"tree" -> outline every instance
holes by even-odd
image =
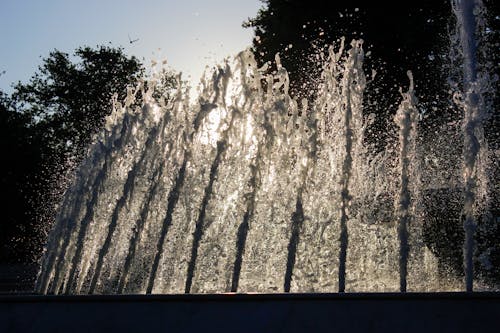
[[[393,116],[401,99],[399,88],[408,86],[407,70],[412,70],[415,81],[415,88],[422,114],[434,116],[424,118],[420,126],[429,132],[445,123],[456,120],[459,115],[456,109],[450,108],[450,88],[448,80],[451,72],[461,70],[449,66],[450,38],[454,17],[449,0],[425,0],[409,2],[354,0],[349,1],[329,0],[262,0],[264,5],[255,17],[244,23],[245,27],[254,29],[253,49],[260,64],[274,61],[275,53],[280,53],[281,63],[289,71],[291,96],[314,99],[315,93],[313,89],[319,82],[322,66],[316,57],[330,45],[338,42],[341,37],[345,37],[347,45],[352,39],[363,39],[366,55],[365,64],[366,72],[377,71],[375,79],[369,81],[365,96],[366,112],[378,114],[373,133],[378,133],[379,138],[371,138],[372,142],[381,142],[378,146],[382,149],[386,140],[384,134],[391,125]],[[492,64],[498,64],[498,52],[493,52],[498,45],[498,29],[500,13],[498,1],[485,0],[490,28],[487,38],[492,48],[489,56]],[[495,136],[494,141],[499,142],[497,134],[488,133],[490,137]],[[496,65],[495,74],[500,74]]]
[[[442,97],[448,94],[446,85],[445,74],[441,69],[448,55],[448,23],[451,11],[449,0],[425,0],[414,2],[387,2],[358,0],[348,1],[335,1],[311,0],[306,2],[298,0],[264,0],[264,6],[255,18],[249,20],[243,25],[254,29],[256,37],[253,43],[253,47],[260,63],[273,62],[275,54],[279,52],[283,65],[289,72],[292,97],[314,99],[316,92],[312,89],[318,85],[323,64],[315,57],[325,51],[330,44],[338,45],[340,37],[345,37],[347,47],[352,39],[363,39],[366,56],[365,67],[367,73],[378,72],[373,80],[369,80],[365,96],[365,112],[378,114],[373,130],[368,132],[379,137],[367,138],[381,149],[385,146],[387,134],[401,97],[399,88],[408,86],[407,70],[412,70],[421,107],[427,109],[438,107],[439,102],[450,99]]]
[[[144,74],[143,65],[134,57],[129,57],[124,54],[123,49],[102,46],[95,49],[88,47],[77,48],[72,57],[68,54],[56,50],[50,53],[28,83],[15,85],[13,95],[9,97],[0,92],[0,118],[1,148],[5,158],[1,172],[1,182],[4,198],[3,218],[0,225],[0,262],[36,262],[40,256],[50,225],[55,213],[54,208],[66,185],[61,183],[61,178],[71,170],[71,165],[76,165],[85,152],[94,132],[102,128],[105,116],[112,111],[112,97],[115,93],[120,101],[126,96],[127,86],[137,84]]]
[[[78,155],[89,142],[93,133],[98,129],[102,127],[105,116],[111,112],[112,95],[117,94],[119,100],[126,96],[126,86],[135,85],[145,72],[141,63],[134,57],[129,58],[123,53],[123,49],[102,46],[97,49],[86,47],[78,48],[73,55],[81,60],[77,63],[72,62],[68,54],[55,50],[44,61],[38,72],[31,79],[28,84],[16,84],[13,98],[21,112],[29,115],[35,128],[43,131],[47,146],[53,153]]]
[[[254,41],[254,48],[262,62],[272,61],[276,52],[281,52],[283,62],[292,77],[299,79],[305,76],[312,66],[315,70],[319,64],[310,55],[316,48],[338,42],[340,37],[345,37],[348,44],[352,39],[364,39],[366,51],[371,51],[377,67],[385,64],[391,75],[401,75],[406,77],[406,70],[411,69],[416,71],[429,62],[429,56],[438,58],[443,52],[443,43],[447,42],[447,24],[450,13],[449,1],[422,0],[413,4],[405,3],[397,4],[392,2],[386,6],[380,2],[359,0],[349,1],[333,1],[313,0],[306,2],[295,0],[264,0],[265,7],[260,10],[257,16],[243,25],[254,29],[257,37]]]
[[[2,219],[0,225],[0,262],[14,262],[31,257],[41,242],[34,226],[36,219],[31,200],[33,196],[31,194],[37,193],[39,189],[35,186],[33,181],[37,172],[37,167],[40,163],[40,144],[34,137],[29,127],[30,120],[28,115],[16,111],[10,98],[0,91],[0,150],[4,156],[0,165],[0,186],[2,190]]]

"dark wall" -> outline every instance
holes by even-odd
[[[136,296],[38,297],[0,297],[0,332],[157,332],[309,332],[497,332],[500,324],[500,294],[466,294],[378,294],[240,295],[204,295]]]

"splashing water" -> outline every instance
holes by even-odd
[[[476,20],[475,11],[481,11],[480,1],[466,0],[457,0],[452,3],[459,28],[459,42],[461,47],[463,59],[463,103],[464,117],[462,126],[464,135],[464,146],[463,153],[464,165],[463,169],[464,185],[464,196],[465,196],[463,213],[465,217],[463,228],[465,232],[464,253],[464,262],[466,290],[473,291],[473,253],[475,245],[474,235],[477,225],[475,210],[478,180],[482,171],[479,159],[481,152],[484,148],[484,138],[482,122],[486,117],[481,92],[481,83],[478,79],[477,52],[477,42],[475,38]],[[480,148],[483,141],[483,149]]]
[[[244,51],[203,78],[198,103],[190,103],[187,89],[179,78],[176,95],[160,102],[153,100],[154,83],[131,90],[123,104],[115,101],[114,111],[79,169],[62,203],[37,282],[37,290],[42,293],[186,293],[257,292],[431,291],[461,289],[460,276],[443,276],[438,258],[423,243],[423,193],[437,187],[422,180],[420,160],[431,153],[418,146],[418,107],[412,75],[408,74],[411,83],[397,111],[395,122],[400,129],[397,152],[374,153],[366,146],[365,133],[375,117],[362,109],[366,80],[363,68],[364,53],[362,41],[353,41],[346,50],[343,39],[339,45],[330,47],[316,101],[299,103],[288,94],[289,75],[276,55],[277,72],[271,75],[258,66],[251,51]],[[481,116],[479,82],[471,58],[465,53],[464,139],[465,231],[464,259],[467,290],[472,290],[472,258],[478,179],[486,176],[476,171],[484,139],[479,137]],[[466,38],[471,35],[464,15],[457,15],[465,51],[474,52]],[[135,95],[140,90],[145,98],[142,108],[134,107]],[[456,1],[453,6],[457,13],[469,12],[462,5],[464,1]]]

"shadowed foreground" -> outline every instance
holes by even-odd
[[[148,332],[152,331],[187,332],[215,331],[220,332],[408,332],[497,332],[500,321],[500,293],[435,293],[383,294],[373,293],[368,294],[246,294],[191,295],[67,296],[0,296],[0,332],[7,332],[119,332]]]

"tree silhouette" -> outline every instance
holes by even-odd
[[[68,54],[55,50],[44,60],[43,64],[27,84],[16,84],[13,99],[17,105],[18,110],[30,116],[33,126],[44,133],[44,138],[48,147],[56,154],[69,154],[78,155],[82,148],[88,144],[93,133],[102,126],[105,116],[111,112],[112,95],[117,94],[119,100],[125,98],[127,85],[134,85],[144,72],[142,64],[134,57],[129,58],[125,56],[122,49],[103,46],[97,49],[86,47],[78,48],[73,55],[79,62],[73,62]]]
[[[295,0],[263,0],[264,6],[255,18],[249,20],[243,25],[254,29],[256,37],[253,42],[253,47],[260,63],[273,62],[275,54],[279,52],[283,66],[288,70],[290,78],[290,90],[293,97],[314,99],[316,92],[314,88],[319,81],[323,63],[316,58],[332,44],[339,45],[340,38],[345,37],[347,47],[352,39],[363,39],[366,54],[365,67],[367,73],[377,70],[374,80],[369,80],[365,96],[365,112],[379,114],[374,125],[378,129],[385,129],[392,124],[392,116],[396,110],[401,98],[399,89],[408,85],[407,71],[412,70],[421,107],[429,109],[443,106],[441,101],[447,100],[446,73],[441,69],[448,56],[448,34],[450,15],[450,2],[446,0],[425,0],[414,2],[388,2],[355,0],[351,1]],[[378,134],[379,138],[370,138],[373,143],[379,142],[380,150],[384,146],[386,130],[382,131],[369,131]]]
[[[12,106],[12,101],[0,90],[0,150],[3,156],[0,166],[0,185],[2,189],[2,217],[0,225],[0,262],[15,262],[20,258],[28,257],[33,250],[31,241],[23,245],[23,239],[27,236],[31,238],[38,237],[31,232],[32,228],[31,224],[35,219],[31,213],[33,210],[28,199],[27,192],[37,190],[29,188],[30,180],[37,172],[36,167],[39,163],[39,145],[33,138],[29,129],[29,117],[14,110]]]
[[[119,100],[125,97],[128,86],[137,84],[144,75],[144,67],[136,58],[126,56],[121,48],[102,46],[96,48],[80,47],[72,55],[56,50],[50,53],[28,83],[19,83],[14,86],[14,91],[10,97],[0,91],[0,115],[1,151],[5,157],[0,169],[3,198],[3,218],[0,225],[0,262],[37,262],[55,213],[54,208],[65,188],[64,177],[76,165],[85,153],[94,133],[102,128],[105,116],[112,111],[112,96],[116,94]],[[174,79],[171,74],[165,72],[162,82],[166,91],[173,86]]]

